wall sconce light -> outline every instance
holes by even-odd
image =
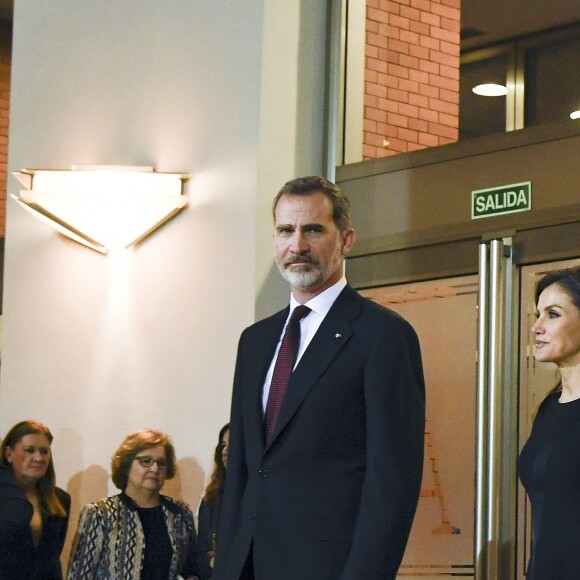
[[[126,248],[139,242],[184,209],[188,203],[187,197],[182,194],[182,187],[189,175],[176,173],[156,173],[152,167],[118,166],[73,166],[71,170],[32,170],[24,169],[13,174],[26,189],[21,190],[19,196],[11,195],[19,205],[66,236],[88,247],[105,254],[111,249]]]

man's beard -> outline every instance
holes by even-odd
[[[335,255],[329,262],[323,265],[311,258],[307,258],[309,261],[310,267],[302,269],[291,269],[286,267],[292,263],[291,260],[284,263],[276,262],[279,270],[283,277],[292,287],[298,290],[305,291],[317,285],[324,283],[335,271],[339,266],[342,259],[341,255]]]

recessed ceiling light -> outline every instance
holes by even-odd
[[[472,90],[475,94],[482,96],[505,96],[507,93],[507,88],[502,85],[494,83],[487,83],[475,86]]]
[[[577,110],[571,113],[570,114],[570,118],[573,119],[580,119],[580,110]]]

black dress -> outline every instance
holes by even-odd
[[[560,392],[550,396],[542,403],[532,429],[531,435],[523,449],[519,459],[519,471],[521,480],[529,497],[532,510],[532,552],[528,567],[527,580],[578,580],[580,576],[580,399],[566,403],[559,403]]]

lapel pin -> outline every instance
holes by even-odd
[[[342,337],[342,334],[338,333],[336,333],[335,335],[335,339],[336,337],[337,339]]]

